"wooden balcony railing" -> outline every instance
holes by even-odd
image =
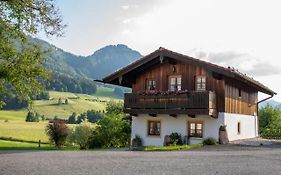
[[[214,92],[208,91],[189,91],[189,92],[177,94],[164,94],[166,95],[161,94],[153,95],[144,95],[133,93],[129,93],[125,94],[124,105],[124,112],[136,115],[139,114],[172,114],[174,115],[179,114],[198,115],[202,114],[206,115],[210,115],[216,117],[216,96]]]

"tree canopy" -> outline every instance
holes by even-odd
[[[63,29],[65,28],[58,10],[55,6],[54,0],[0,0],[0,94],[8,89],[14,89],[16,94],[25,99],[29,99],[30,94],[38,93],[43,87],[38,80],[48,78],[48,71],[43,67],[44,59],[43,60],[44,51],[42,51],[38,45],[30,42],[28,38],[35,36],[42,30],[48,37],[52,36],[56,36],[58,37],[63,35]],[[0,107],[4,103],[0,102]]]

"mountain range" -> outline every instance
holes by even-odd
[[[268,100],[263,102],[259,104],[259,108],[265,107],[265,106],[269,104],[270,105],[275,108],[276,107],[281,110],[281,103],[277,101],[270,99],[272,100]]]
[[[67,75],[72,77],[83,78],[100,79],[131,63],[143,56],[140,53],[134,50],[123,44],[111,45],[106,46],[96,51],[92,55],[86,56],[78,56],[71,53],[65,51],[40,39],[33,38],[32,40],[41,46],[43,50],[49,50],[45,56],[45,66],[51,70],[53,74],[60,74]]]

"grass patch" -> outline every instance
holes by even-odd
[[[38,147],[38,143],[34,143],[20,142],[13,141],[1,140],[0,138],[0,150],[58,150],[54,145],[48,144],[41,144],[41,147]],[[65,146],[63,150],[67,151],[74,150],[78,150],[80,149],[76,146],[72,146],[68,145],[66,146]]]
[[[9,120],[7,121],[14,120],[24,120],[27,114],[27,110],[0,110],[0,121],[3,120]]]
[[[49,122],[33,122],[15,121],[11,121],[7,122],[0,122],[0,137],[10,138],[13,139],[17,139],[25,141],[32,141],[37,142],[40,140],[43,142],[48,142],[48,138],[46,134],[45,133],[45,128],[48,123]]]
[[[10,121],[8,122],[0,121],[0,138],[7,140],[21,141],[25,142],[38,143],[39,140],[46,143],[49,142],[47,135],[45,134],[45,130],[46,126],[48,123],[48,121],[44,122],[34,122],[14,121]],[[74,125],[67,124],[69,128],[72,129]]]
[[[18,142],[13,141],[1,140],[0,140],[0,150],[54,150],[55,148],[55,147],[49,144],[41,144],[41,146],[39,149],[38,144],[34,143]]]
[[[137,151],[171,151],[182,150],[186,150],[195,148],[199,148],[203,146],[203,144],[194,144],[192,145],[183,145],[167,146],[145,146],[137,148]]]

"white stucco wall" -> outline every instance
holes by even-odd
[[[186,118],[182,117],[182,116],[175,118],[172,117],[168,115],[159,115],[156,117],[152,117],[148,115],[140,115],[137,117],[133,117],[132,120],[132,138],[136,137],[135,136],[135,135],[139,135],[142,139],[143,143],[144,146],[151,145],[159,146],[163,145],[165,135],[168,135],[172,133],[172,132],[176,132],[182,135],[182,136],[186,135]],[[161,127],[160,136],[150,136],[149,137],[147,128],[148,126],[148,121],[161,121]]]
[[[224,118],[224,122],[227,127],[228,137],[230,141],[242,139],[253,138],[258,136],[257,118],[256,116],[246,115],[236,114],[224,113],[220,113],[220,118]],[[238,122],[240,122],[240,135],[238,132]]]
[[[230,141],[241,139],[250,138],[256,137],[258,135],[257,128],[256,116],[243,115],[237,114],[219,113],[218,117],[219,118],[215,119],[209,116],[205,115],[196,116],[196,118],[191,118],[186,115],[179,115],[175,118],[168,115],[159,115],[156,117],[152,117],[146,114],[140,115],[136,117],[132,117],[132,140],[138,134],[142,139],[144,146],[150,145],[161,146],[163,145],[165,135],[169,135],[173,132],[176,132],[182,135],[182,137],[186,136],[188,132],[188,121],[203,121],[203,138],[211,137],[218,140],[219,134],[219,127],[222,125],[227,125],[227,129],[228,135]],[[160,136],[149,136],[147,133],[148,121],[154,121],[152,120],[161,121],[161,127]],[[200,142],[203,140],[197,139],[190,139],[191,144]],[[237,133],[238,122],[240,122],[240,134]]]

